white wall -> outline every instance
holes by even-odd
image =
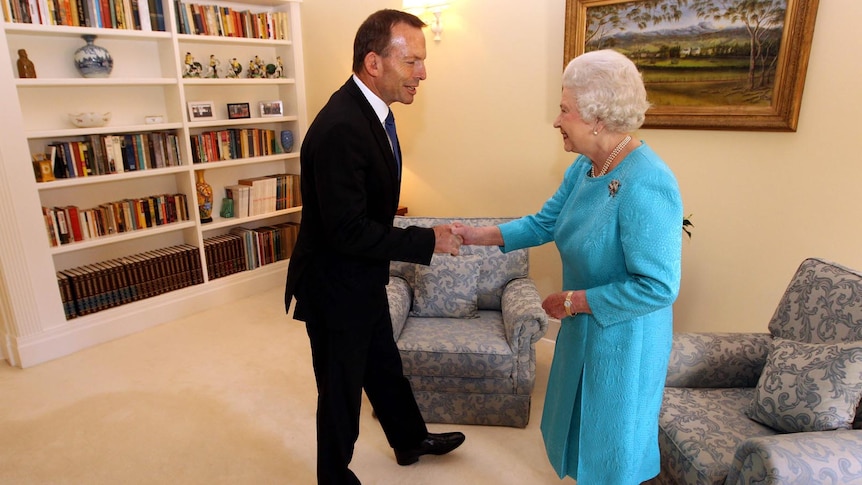
[[[862,270],[861,229],[857,216],[862,168],[858,146],[862,93],[857,87],[862,75],[862,37],[856,32],[862,20],[862,3],[858,0],[825,0],[820,2],[798,129],[796,133],[740,132],[705,130],[642,130],[637,134],[663,156],[679,179],[687,213],[693,213],[694,237],[683,244],[684,271],[675,324],[676,331],[763,331],[796,265],[807,256],[821,256]],[[444,14],[443,40],[436,44],[428,34],[428,76],[412,106],[394,105],[406,164],[402,201],[413,215],[514,216],[534,212],[555,189],[573,155],[563,151],[559,133],[551,127],[558,110],[563,51],[565,0],[455,0]],[[361,21],[379,8],[400,8],[400,1],[307,0],[302,4],[309,114],[311,118],[350,74],[353,35]],[[552,245],[531,252],[532,273],[543,296],[560,288],[559,258]]]

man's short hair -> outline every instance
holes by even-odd
[[[353,72],[358,74],[361,70],[366,56],[370,52],[374,52],[382,56],[386,57],[390,45],[392,28],[399,23],[404,23],[410,26],[421,29],[427,25],[413,14],[393,9],[384,9],[371,14],[358,29],[354,42],[353,65]]]

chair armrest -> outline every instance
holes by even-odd
[[[518,278],[510,281],[504,286],[501,298],[502,317],[508,343],[514,349],[520,348],[526,344],[534,344],[546,333],[548,325],[548,318],[541,306],[541,299],[534,282],[528,278]]]
[[[503,325],[507,340],[514,354],[516,361],[516,366],[513,376],[516,394],[523,395],[528,395],[532,392],[535,380],[536,366],[535,343],[546,333],[548,325],[548,318],[541,306],[541,299],[534,282],[528,278],[519,278],[509,281],[503,288],[501,299],[501,306]]]
[[[393,337],[397,342],[405,325],[412,303],[412,297],[413,293],[412,289],[405,279],[397,276],[390,275],[389,283],[386,287],[390,314],[393,330]]]
[[[772,337],[767,333],[674,333],[672,348],[665,387],[720,388],[755,387],[762,371]]]
[[[774,484],[806,484],[821,483],[844,484],[858,483],[862,474],[862,430],[839,430],[831,431],[793,433],[747,439],[737,449],[725,484],[769,483]]]

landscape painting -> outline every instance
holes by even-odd
[[[635,63],[642,74],[651,104],[644,127],[674,128],[750,129],[784,131],[795,131],[797,123],[817,4],[815,0],[567,0],[565,52],[565,62],[582,53],[600,49],[614,49],[626,55]]]

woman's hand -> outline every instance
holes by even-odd
[[[566,312],[564,304],[567,292],[560,292],[549,295],[542,303],[542,307],[548,316],[561,320],[565,317],[569,316]]]
[[[583,290],[572,291],[572,295],[570,299],[572,303],[570,313],[567,313],[565,306],[566,297],[569,291],[564,291],[551,294],[542,302],[542,307],[548,316],[561,320],[566,317],[572,316],[577,313],[591,313],[586,300],[586,292]]]

